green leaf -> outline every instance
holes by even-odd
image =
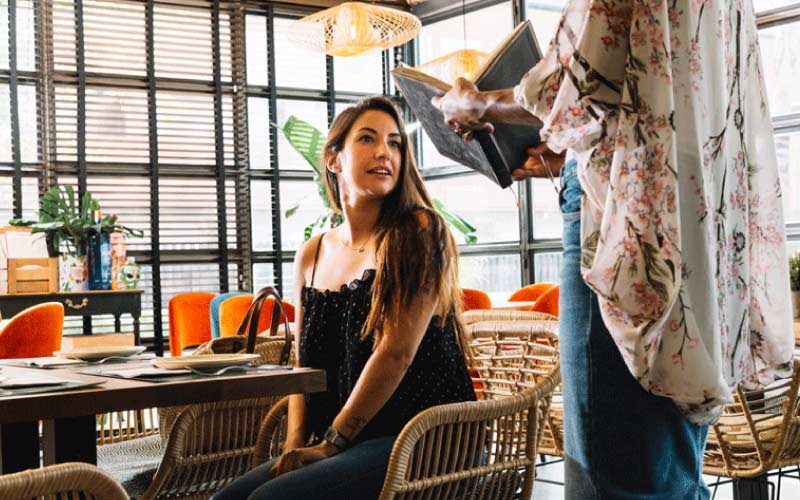
[[[447,207],[437,199],[433,199],[434,206],[439,214],[456,230],[464,237],[466,244],[474,244],[478,241],[475,227],[461,217],[447,209]]]
[[[312,125],[294,116],[290,116],[282,129],[284,134],[289,142],[293,147],[311,166],[317,175],[321,175],[321,160],[324,144],[326,139],[324,134]]]
[[[313,232],[313,228],[315,223],[311,223],[304,228],[304,241],[307,241],[311,236]]]
[[[285,211],[285,218],[287,219],[292,217],[297,211],[300,207],[300,203],[298,203]]]

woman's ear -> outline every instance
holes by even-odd
[[[337,173],[341,172],[341,166],[338,153],[334,151],[325,151],[324,158],[325,166],[327,170],[333,173]]]

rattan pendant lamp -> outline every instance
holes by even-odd
[[[461,77],[472,80],[477,71],[489,56],[486,52],[466,48],[466,15],[465,0],[462,0],[462,33],[464,42],[464,48],[440,57],[418,66],[417,69],[448,83],[453,84],[457,78]]]
[[[376,49],[387,49],[407,42],[412,39],[419,33],[421,26],[420,20],[412,14],[398,10],[359,2],[347,2],[305,17],[293,23],[289,32],[289,38],[294,44],[309,50],[325,53],[332,56],[355,56]]]

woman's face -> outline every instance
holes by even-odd
[[[360,200],[382,199],[396,187],[400,174],[402,159],[402,138],[396,123],[390,115],[382,111],[374,110],[367,110],[356,119],[346,137],[342,150],[326,165],[330,170],[336,172],[343,204],[352,204]]]

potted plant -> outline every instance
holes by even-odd
[[[294,116],[289,116],[282,130],[289,143],[309,164],[315,172],[314,179],[317,187],[317,191],[325,208],[325,212],[319,215],[316,220],[304,228],[304,240],[308,240],[312,235],[314,228],[323,228],[327,222],[331,228],[337,226],[343,222],[341,214],[335,213],[329,203],[321,165],[322,152],[325,141],[325,135],[312,125]],[[448,210],[439,200],[433,199],[435,208],[448,224],[462,235],[466,244],[473,244],[477,242],[476,229],[464,219]],[[285,215],[287,219],[293,216],[299,208],[300,202],[294,206],[286,210]]]
[[[789,257],[789,268],[790,286],[792,298],[793,316],[796,319],[800,318],[800,251]]]
[[[99,221],[95,220],[95,215],[100,208],[99,203],[89,192],[85,193],[79,203],[74,188],[68,185],[66,186],[54,186],[43,195],[40,201],[39,221],[31,225],[33,232],[45,232],[48,243],[48,250],[59,257],[59,283],[61,291],[81,291],[87,289],[88,266],[86,261],[88,241],[91,235],[103,232],[122,232],[128,235],[139,237],[143,235],[142,231],[132,229],[118,224],[116,215],[102,217]]]

